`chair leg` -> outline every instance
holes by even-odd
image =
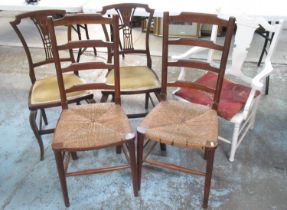
[[[205,150],[206,160],[207,160],[206,167],[206,173],[205,180],[204,191],[203,208],[207,208],[208,206],[208,202],[210,190],[212,174],[213,166],[214,156],[216,148],[217,147],[207,148],[206,146]]]
[[[122,148],[121,144],[120,146],[116,146],[116,154],[121,154]]]
[[[239,135],[240,124],[236,123],[238,124],[235,124],[233,132],[233,135],[231,145],[231,149],[230,154],[229,161],[233,162],[234,160],[235,153],[237,148],[238,139]]]
[[[78,36],[79,40],[81,40],[81,32],[80,25],[77,24],[76,28],[78,29],[76,29]],[[80,48],[78,52],[78,53],[76,61],[79,62],[80,61],[80,57],[82,53],[82,49]]]
[[[146,93],[145,94],[145,109],[148,109],[149,102],[149,98],[150,96],[148,92]]]
[[[40,133],[39,135],[39,130],[37,125],[36,123],[36,119],[37,111],[30,111],[29,122],[30,120],[30,125],[33,131],[39,145],[40,149],[40,160],[42,161],[44,158],[44,148],[42,139]]]
[[[54,151],[55,158],[57,166],[58,174],[59,177],[62,190],[65,204],[66,207],[68,207],[70,206],[68,194],[67,187],[66,178],[64,168],[62,152],[60,151]]]
[[[78,158],[77,153],[75,152],[71,152],[71,156],[73,160],[77,160]]]
[[[110,95],[106,93],[102,93],[102,96],[100,102],[102,103],[107,102],[109,96]]]
[[[84,24],[84,28],[86,35],[87,40],[91,39],[89,37],[88,27],[87,24]],[[97,57],[97,52],[95,47],[93,49],[95,57],[96,55]]]
[[[269,86],[270,80],[270,76],[267,76],[266,78],[265,91],[265,95],[268,95],[269,93]]]
[[[137,178],[138,180],[137,171],[137,167],[135,155],[135,144],[134,140],[133,140],[128,143],[129,144],[129,148],[130,164],[132,176],[133,188],[134,196],[138,197],[138,182]]]
[[[166,144],[160,143],[160,147],[161,151],[166,151]]]
[[[141,184],[141,175],[143,160],[143,149],[144,139],[144,135],[138,132],[137,133],[137,173],[138,179],[137,177],[138,183],[138,190],[140,190]]]
[[[41,113],[45,124],[47,127],[48,123],[47,116],[44,109],[41,109]]]

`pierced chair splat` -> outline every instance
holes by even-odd
[[[146,115],[148,111],[149,101],[154,105],[155,104],[150,94],[154,93],[159,100],[160,84],[159,80],[156,74],[152,68],[152,61],[150,53],[149,44],[149,39],[152,21],[153,19],[154,9],[150,9],[148,5],[144,4],[128,3],[124,3],[122,4],[116,4],[104,6],[102,9],[101,14],[118,14],[120,18],[119,28],[120,38],[120,49],[119,53],[125,57],[132,55],[141,55],[145,56],[146,60],[146,64],[142,65],[129,65],[123,66],[122,64],[120,68],[121,90],[121,95],[126,95],[145,94],[145,101],[144,106],[146,111],[142,113],[129,113],[127,117],[132,118],[142,117]],[[145,41],[143,47],[139,46],[134,36],[135,30],[133,22],[135,15],[136,10],[144,11],[145,17],[144,18],[147,22],[145,31],[140,31],[140,33],[145,33]],[[111,70],[107,73],[106,80],[106,84],[110,84],[114,82],[113,74],[113,70]],[[105,89],[102,93],[102,101],[107,101],[109,96],[114,94],[113,92]],[[111,29],[111,38],[114,32]]]

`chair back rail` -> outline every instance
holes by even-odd
[[[105,89],[115,89],[115,103],[120,105],[120,96],[119,65],[118,50],[118,16],[114,16],[111,18],[106,18],[98,14],[77,14],[75,15],[68,15],[60,19],[54,20],[50,19],[48,24],[52,42],[52,46],[53,55],[55,59],[55,64],[57,72],[58,82],[60,91],[62,107],[64,109],[68,109],[67,97],[67,93],[86,90]],[[107,85],[102,83],[94,82],[87,83],[74,85],[71,87],[65,87],[63,79],[63,74],[67,72],[74,71],[80,72],[90,70],[98,71],[105,69],[114,69],[115,85]],[[88,47],[97,48],[99,47],[107,49],[107,54],[108,54],[106,62],[100,61],[87,62],[83,61],[79,63],[74,62],[67,66],[68,65],[63,66],[61,60],[62,51],[72,51],[79,48],[86,48]],[[71,31],[73,24],[101,25],[104,32],[106,40],[72,40]],[[66,43],[59,44],[57,38],[55,31],[58,27],[66,27],[67,31],[67,39]],[[114,39],[111,43],[108,36],[106,32],[105,25],[109,25],[113,28],[114,32]],[[109,58],[109,54],[113,51],[113,62]]]
[[[169,16],[169,12],[164,12],[163,23],[163,45],[162,54],[163,58],[162,67],[162,79],[161,100],[166,100],[167,87],[185,87],[199,89],[199,90],[214,94],[212,108],[216,110],[218,109],[219,100],[228,57],[229,49],[234,29],[235,19],[231,17],[227,20],[221,19],[216,16],[217,15],[196,13],[184,12],[176,16]],[[223,45],[217,44],[212,41],[207,41],[194,38],[177,38],[177,39],[169,37],[169,24],[191,24],[196,22],[202,24],[208,24],[220,26],[223,26],[227,28]],[[168,50],[170,45],[185,46],[191,46],[207,48],[207,49],[220,51],[222,52],[219,65],[220,66],[216,67],[207,62],[189,59],[179,59],[175,61],[168,61],[169,54]],[[215,87],[211,88],[202,85],[196,84],[190,81],[183,81],[179,80],[174,82],[168,82],[167,79],[168,71],[168,67],[185,67],[194,68],[207,71],[210,71],[217,74],[217,81]]]

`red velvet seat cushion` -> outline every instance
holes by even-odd
[[[230,119],[243,108],[247,100],[251,90],[251,88],[238,84],[232,82],[228,80],[224,80],[218,109],[218,115],[226,119]],[[182,88],[176,92],[175,95],[183,98],[191,102],[206,105],[211,105],[213,101],[213,95],[199,90],[188,88]],[[207,73],[198,79],[195,83],[207,86],[214,89],[217,79],[217,75],[213,73]],[[258,90],[256,95],[259,95],[260,93]]]

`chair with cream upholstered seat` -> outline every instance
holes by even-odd
[[[41,10],[37,11],[29,12],[17,15],[14,21],[10,22],[10,23],[20,39],[25,51],[27,57],[29,68],[29,74],[32,85],[30,89],[28,101],[28,106],[30,110],[30,124],[40,148],[40,159],[43,160],[44,156],[44,147],[41,135],[52,133],[55,129],[51,128],[47,129],[42,124],[42,120],[47,127],[48,122],[45,109],[59,106],[61,105],[56,73],[53,65],[54,61],[51,50],[51,44],[49,35],[47,33],[47,25],[44,24],[47,17],[63,16],[66,12],[63,10]],[[69,103],[78,103],[83,100],[93,100],[93,94],[88,91],[82,91],[77,93],[72,93],[68,95],[68,99]],[[64,76],[64,81],[67,86],[71,86],[75,84],[79,84],[84,82],[75,72]],[[35,27],[34,29],[39,32],[39,37],[31,36],[31,30],[27,31],[20,24],[30,20]],[[33,52],[33,41],[30,37],[38,38],[42,44],[43,53],[39,53],[37,54]],[[74,58],[70,55],[62,60],[69,62],[73,62]],[[48,76],[42,76],[45,74],[45,70],[48,70]],[[37,118],[39,119],[39,123],[36,122]]]
[[[145,94],[145,112],[139,113],[128,113],[128,118],[141,117],[147,115],[149,102],[150,100],[153,105],[154,103],[150,94],[155,93],[156,97],[159,98],[160,84],[158,77],[152,68],[152,63],[149,46],[149,38],[151,27],[154,11],[154,9],[150,9],[148,5],[144,4],[130,3],[123,3],[121,4],[116,4],[104,6],[102,9],[101,14],[118,14],[120,18],[120,23],[119,27],[120,31],[120,53],[123,57],[128,56],[131,54],[136,55],[143,55],[146,59],[146,64],[127,65],[127,66],[121,65],[120,69],[121,85],[121,94],[124,95]],[[145,31],[140,31],[140,36],[144,36],[144,42],[140,44],[144,46],[139,46],[139,43],[136,43],[137,39],[135,35],[135,30],[133,22],[137,11],[141,11],[145,17],[141,19],[147,22]],[[113,70],[110,70],[107,75],[106,80],[107,84],[113,84]],[[108,100],[109,95],[113,95],[113,91],[106,90],[101,93],[103,94],[102,101]],[[111,36],[113,36],[113,31],[111,31]]]

